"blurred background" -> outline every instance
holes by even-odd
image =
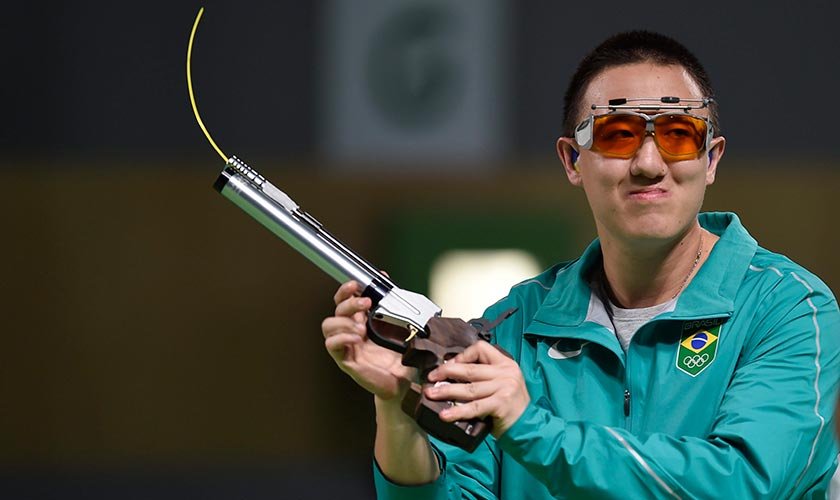
[[[184,53],[199,3],[157,0],[135,4],[91,0],[73,3],[16,3],[5,5],[0,20],[4,76],[1,85],[5,115],[0,131],[5,189],[0,201],[3,218],[0,374],[0,498],[371,498],[372,398],[343,376],[323,350],[319,322],[333,310],[334,282],[210,188],[223,165],[194,122],[186,90]],[[840,266],[836,262],[840,149],[830,102],[840,85],[836,2],[709,2],[693,4],[478,0],[336,0],[307,2],[207,2],[191,61],[196,95],[205,123],[225,153],[243,158],[361,254],[388,271],[400,286],[445,300],[452,281],[476,284],[495,300],[522,275],[577,256],[595,234],[583,194],[568,185],[553,149],[561,129],[562,93],[580,57],[608,35],[624,29],[652,29],[677,37],[703,60],[717,89],[727,150],[704,209],[736,211],[762,246],[786,254],[840,289]],[[444,306],[449,315],[469,314],[482,304]]]

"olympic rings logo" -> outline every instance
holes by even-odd
[[[701,367],[709,360],[709,353],[704,353],[701,355],[687,356],[683,359],[683,363],[686,367],[690,368]]]

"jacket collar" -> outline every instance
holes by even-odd
[[[758,247],[756,240],[749,234],[734,213],[711,212],[700,214],[699,219],[701,226],[720,237],[707,260],[678,299],[676,309],[672,315],[672,319],[693,319],[730,316],[734,310],[735,297]]]
[[[698,218],[701,226],[720,237],[711,254],[692,280],[679,296],[674,310],[660,315],[661,319],[683,320],[728,317],[733,313],[735,296],[757,248],[757,244],[734,213],[712,212],[700,214]],[[587,248],[579,259],[558,270],[554,284],[535,314],[534,319],[525,331],[539,336],[584,338],[590,340],[612,332],[611,325],[606,324],[599,309],[603,310],[603,305],[592,292],[589,283],[591,274],[602,261],[600,243],[597,238]]]

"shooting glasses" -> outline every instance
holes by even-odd
[[[609,113],[597,115],[591,114],[575,128],[575,141],[583,148],[592,150],[608,157],[623,158],[630,158],[640,149],[647,135],[651,134],[665,161],[675,161],[695,158],[703,151],[708,149],[715,132],[708,117],[691,114],[690,110],[706,108],[714,100],[710,98],[694,99],[683,99],[676,97],[663,97],[661,98],[623,98],[610,100],[607,105],[592,105],[591,110],[608,109]],[[660,101],[655,104],[627,104],[636,101]]]

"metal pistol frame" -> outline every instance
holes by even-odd
[[[362,295],[372,300],[370,317],[403,329],[410,334],[402,341],[380,335],[373,329],[369,329],[371,339],[378,344],[404,354],[409,339],[416,335],[423,336],[425,327],[430,319],[441,315],[441,308],[424,295],[399,288],[393,281],[329,233],[320,222],[299,207],[291,198],[238,158],[232,155],[214,185],[215,189],[341,284],[353,279],[363,287]]]

